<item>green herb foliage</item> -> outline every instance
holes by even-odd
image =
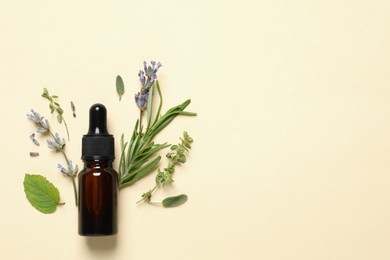
[[[169,197],[165,198],[162,202],[162,206],[166,208],[169,208],[176,207],[186,202],[188,198],[187,195],[183,194],[180,195],[171,197]]]
[[[116,89],[119,96],[119,100],[121,100],[121,98],[124,93],[125,89],[123,81],[120,75],[119,74],[116,78]]]
[[[40,175],[25,174],[24,183],[23,181],[24,189],[27,198],[33,207],[34,207],[39,211],[46,214],[55,212],[58,205],[62,205],[60,202],[60,195],[58,189],[50,182],[44,177]]]
[[[151,200],[153,192],[159,187],[163,187],[173,182],[173,178],[172,177],[176,166],[180,164],[184,164],[186,161],[186,157],[185,153],[188,153],[192,143],[193,139],[189,136],[187,132],[183,132],[183,138],[180,138],[181,142],[177,145],[171,145],[171,152],[165,156],[170,160],[167,167],[163,169],[163,172],[159,169],[155,179],[156,183],[153,189],[150,190],[142,195],[142,199],[138,202],[146,202],[153,205],[158,205],[161,203],[152,202]],[[164,204],[164,200],[162,204],[165,207],[169,207],[169,205],[177,206],[183,204],[187,199],[187,195],[180,195],[181,197],[177,197],[169,198]]]
[[[70,140],[69,132],[67,124],[63,116],[64,111],[63,110],[57,100],[59,96],[55,95],[50,95],[47,89],[45,87],[41,96],[49,100],[49,107],[52,114],[55,110],[57,113],[57,119],[59,123],[65,122],[64,123],[66,129],[68,141]]]
[[[158,144],[154,143],[153,138],[179,115],[194,116],[197,114],[195,113],[184,111],[191,101],[187,100],[180,104],[168,110],[162,116],[160,113],[162,107],[163,99],[160,87],[158,81],[156,80],[149,90],[149,98],[147,106],[146,129],[142,124],[142,115],[143,111],[140,111],[140,118],[135,124],[131,139],[125,143],[123,134],[121,140],[121,154],[118,172],[119,174],[119,183],[121,188],[129,186],[146,176],[153,171],[161,159],[161,156],[155,154],[170,145],[166,143]],[[155,87],[157,90],[160,101],[156,112],[154,115],[153,99]]]

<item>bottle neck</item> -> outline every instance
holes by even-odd
[[[112,168],[112,160],[85,160],[84,162],[84,166],[88,168]]]

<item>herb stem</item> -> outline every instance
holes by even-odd
[[[62,118],[63,121],[66,129],[68,141],[70,141],[70,137],[68,127],[66,122],[64,118]]]
[[[65,159],[68,166],[70,165],[68,164],[70,164],[67,156],[64,150],[62,148],[61,151]]]
[[[142,118],[143,112],[144,111],[140,110],[140,114],[139,127],[139,133],[141,137],[142,134]]]
[[[149,204],[155,206],[162,206],[162,202],[154,202],[148,201],[150,202],[146,202]]]
[[[72,177],[71,175],[73,187],[74,189],[75,204],[77,207],[78,203],[78,198],[77,189],[75,181],[76,176],[75,173]],[[64,150],[62,148],[61,151],[66,161],[68,166],[70,165],[69,160]]]
[[[74,190],[75,202],[76,207],[78,204],[78,198],[77,189],[75,181],[75,177],[77,176],[73,176],[72,179],[73,186]]]

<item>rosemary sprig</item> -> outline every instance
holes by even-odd
[[[59,123],[65,122],[64,123],[66,129],[68,141],[70,141],[70,139],[68,127],[66,122],[63,116],[64,111],[63,110],[57,100],[59,96],[55,95],[50,95],[47,89],[45,87],[41,96],[49,100],[49,107],[52,114],[55,110],[57,113],[57,119]]]
[[[156,74],[161,65],[160,63],[151,62],[152,66],[148,66],[144,61],[144,71],[141,70],[138,75],[142,85],[141,91],[135,95],[135,101],[140,110],[140,119],[136,121],[132,135],[128,142],[124,143],[124,134],[121,138],[121,154],[118,171],[120,188],[129,186],[146,176],[153,171],[161,159],[161,155],[155,155],[161,150],[170,146],[166,143],[157,144],[153,142],[154,137],[175,119],[178,115],[195,116],[195,113],[184,111],[191,101],[187,100],[180,104],[168,110],[162,116],[160,113],[162,107],[163,99],[159,83]],[[159,104],[156,114],[153,110],[153,99],[155,88],[159,96]],[[143,114],[145,110],[147,111],[146,120],[146,129],[143,124]]]
[[[120,188],[132,185],[133,184],[153,171],[161,159],[161,156],[155,156],[156,153],[169,146],[168,143],[156,144],[152,141],[154,137],[179,115],[193,116],[197,113],[188,112],[183,110],[192,102],[188,100],[170,109],[164,114],[162,116],[158,114],[155,115],[155,119],[152,124],[151,116],[153,108],[152,100],[148,101],[150,108],[147,112],[148,124],[147,129],[143,133],[143,127],[138,119],[135,125],[132,136],[129,142],[124,143],[124,137],[122,134],[121,145],[122,150],[118,172],[119,174],[119,180]],[[162,94],[157,80],[156,82],[156,86],[160,96],[160,101],[162,104]],[[153,91],[154,84],[151,90]]]

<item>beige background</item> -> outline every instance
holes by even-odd
[[[370,259],[381,260],[390,259],[390,128],[389,47],[390,5],[388,1],[259,1],[253,0],[231,1],[180,1],[176,0],[154,1],[1,1],[0,6],[0,75],[2,123],[0,136],[2,161],[0,233],[0,259],[309,259]],[[60,174],[55,167],[63,158],[46,148],[45,139],[40,139],[42,147],[36,148],[28,138],[35,128],[24,116],[32,107],[50,118],[54,129],[65,135],[64,128],[50,116],[46,101],[39,96],[44,86],[60,96],[70,128],[71,140],[67,146],[68,156],[80,165],[81,136],[87,131],[87,111],[94,102],[102,102],[108,107],[109,129],[116,137],[117,145],[121,133],[130,134],[138,113],[133,99],[140,86],[136,76],[144,61],[154,59],[163,62],[159,77],[164,95],[164,111],[190,97],[193,101],[188,110],[199,112],[196,118],[179,118],[159,136],[157,140],[175,143],[183,130],[188,130],[195,140],[188,162],[175,173],[175,185],[156,197],[184,193],[189,195],[188,203],[176,209],[165,209],[135,204],[141,194],[153,185],[154,174],[120,193],[119,235],[109,238],[88,239],[77,235],[77,211],[74,206],[71,182]],[[66,204],[51,215],[43,215],[31,207],[25,198],[22,183],[25,172],[43,174],[60,189],[62,199]],[[115,90],[115,76],[122,75],[126,85],[126,93],[120,103]],[[69,106],[71,99],[77,106],[77,119],[72,119]],[[42,153],[38,158],[30,158],[28,153],[33,150]]]

